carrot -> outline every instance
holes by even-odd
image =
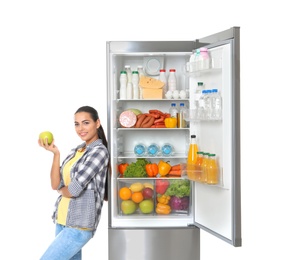
[[[171,166],[171,170],[181,170],[181,166],[182,165],[179,164]]]
[[[181,172],[183,171],[180,170],[170,170],[168,174],[174,176],[181,176]]]

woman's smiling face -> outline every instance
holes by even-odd
[[[98,134],[97,129],[99,128],[100,124],[99,118],[95,123],[90,114],[91,113],[83,112],[79,112],[75,114],[74,119],[75,128],[76,132],[81,139],[86,142],[87,145],[93,142],[98,139]]]

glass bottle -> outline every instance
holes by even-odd
[[[177,127],[180,128],[184,128],[188,127],[187,124],[185,117],[186,119],[187,117],[187,112],[188,112],[186,108],[184,103],[180,103],[180,106],[179,111],[177,115]]]
[[[195,180],[195,171],[197,159],[198,146],[197,144],[196,135],[191,135],[191,138],[188,152],[187,161],[187,174],[189,179],[191,180]]]
[[[210,184],[218,184],[218,175],[219,175],[217,162],[216,158],[216,154],[209,154],[208,164],[207,177],[207,183]]]
[[[190,145],[189,147],[187,159],[187,163],[190,164],[196,164],[197,160],[198,145],[197,144],[196,135],[191,135]]]
[[[203,162],[201,167],[202,167],[201,181],[204,183],[207,183],[207,179],[208,163],[208,158],[209,154],[205,152],[203,152]]]
[[[197,154],[197,159],[196,166],[197,164],[196,173],[196,180],[201,181],[202,176],[202,172],[203,158],[204,160],[203,156],[203,152],[202,151],[198,151]]]

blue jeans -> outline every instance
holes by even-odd
[[[54,240],[40,259],[41,260],[81,260],[81,250],[84,245],[92,238],[93,233],[92,231],[82,230],[74,228],[63,226],[59,224],[56,224],[56,236]]]

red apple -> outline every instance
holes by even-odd
[[[153,198],[153,193],[154,193],[153,189],[152,189],[148,187],[147,187],[143,189],[142,192],[144,199],[149,199]]]

